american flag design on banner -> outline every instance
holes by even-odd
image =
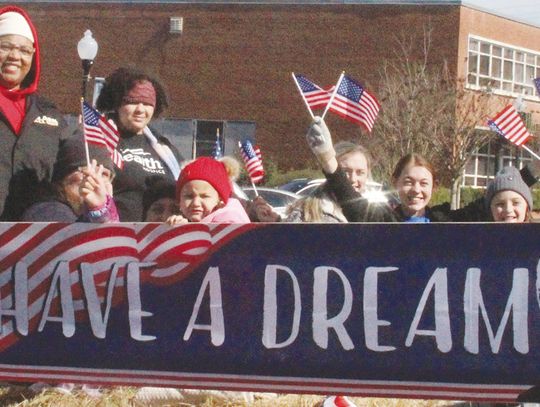
[[[313,109],[325,108],[329,101],[332,93],[333,87],[328,90],[323,89],[303,75],[299,74],[294,74],[294,77],[309,107]]]
[[[245,140],[239,144],[240,152],[249,176],[253,183],[257,183],[263,180],[265,172],[262,163],[262,156],[259,148],[253,146],[250,140]]]
[[[333,101],[329,108],[329,110],[356,124],[361,125],[371,132],[380,109],[380,106],[375,97],[368,93],[362,85],[351,77],[344,75],[339,85]]]
[[[195,223],[174,227],[163,224],[123,224],[89,225],[82,223],[69,224],[55,223],[2,223],[0,227],[0,301],[4,316],[17,304],[24,309],[28,309],[28,313],[17,318],[3,318],[0,335],[0,352],[15,343],[19,335],[34,332],[39,329],[40,318],[45,306],[49,307],[51,316],[57,314],[61,307],[57,291],[51,298],[47,298],[53,275],[61,263],[67,264],[72,288],[75,318],[84,320],[88,315],[84,299],[79,268],[81,263],[89,263],[94,273],[93,277],[99,302],[104,302],[108,289],[113,290],[112,299],[113,306],[123,301],[123,294],[120,289],[124,286],[124,279],[127,265],[132,262],[152,262],[157,264],[141,274],[141,282],[157,285],[169,284],[182,280],[204,259],[236,236],[254,225],[248,224],[211,224]],[[28,298],[14,298],[12,277],[14,268],[27,268]],[[107,282],[115,265],[118,271],[117,278],[109,289]]]
[[[87,142],[98,145],[105,146],[110,153],[113,161],[118,168],[123,168],[123,160],[121,154],[116,150],[119,140],[119,134],[115,124],[111,120],[107,120],[94,109],[84,100],[82,109],[83,111],[84,135]]]
[[[514,144],[518,146],[524,145],[530,139],[531,135],[528,131],[521,117],[513,105],[508,105],[492,119],[488,121],[488,125],[491,129],[507,139]]]

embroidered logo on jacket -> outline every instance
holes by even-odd
[[[45,124],[51,126],[58,126],[59,124],[57,120],[53,118],[43,115],[44,116],[37,117],[34,121],[34,123]]]

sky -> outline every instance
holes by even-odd
[[[514,18],[527,22],[540,27],[540,0],[463,0],[463,4],[468,4],[480,7],[488,11],[492,11],[497,14]]]

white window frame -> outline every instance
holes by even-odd
[[[520,95],[525,99],[536,101],[540,101],[540,98],[533,82],[533,78],[540,77],[540,52],[517,46],[500,42],[475,35],[469,34],[467,46],[466,78],[465,85],[466,89],[479,90],[488,90],[496,94],[505,96],[516,97]],[[516,65],[519,65],[523,62],[523,75],[526,76],[527,66],[533,67],[533,77],[529,78],[525,77],[523,82],[516,78]],[[501,59],[501,68],[500,77],[494,76],[492,71],[493,63],[493,59]],[[489,58],[487,74],[480,74],[481,57]],[[511,62],[512,67],[511,78],[505,80],[505,73],[504,68],[505,62]],[[471,65],[471,56],[476,53],[476,72],[470,71]],[[501,56],[493,55],[493,46],[501,48]],[[487,53],[481,51],[481,44],[489,45],[489,50]],[[472,50],[471,45],[472,41],[478,41],[478,50]],[[512,56],[511,59],[505,55],[505,51],[511,52]],[[503,89],[503,83],[510,87],[512,90]],[[523,55],[523,61],[516,58],[518,54]],[[471,75],[475,78],[474,83],[470,83]],[[526,61],[532,57],[532,64]],[[519,92],[515,89],[520,87],[522,88]],[[483,83],[488,81],[491,82],[487,85]],[[497,80],[500,84],[496,85]]]
[[[474,173],[466,172],[469,165],[465,166],[462,176],[461,186],[464,187],[480,188],[484,190],[485,186],[479,185],[478,179],[485,180],[485,185],[492,179],[494,178],[494,174],[479,174],[478,172],[479,158],[485,158],[489,161],[494,161],[496,157],[491,146],[492,142],[489,142],[487,148],[487,152],[480,153],[478,149],[473,152],[469,160],[474,163]],[[512,150],[510,150],[510,155],[506,154],[502,155],[503,161],[503,166],[507,166],[510,162],[513,166],[517,160],[519,170],[527,164],[531,162],[533,158],[526,150],[520,148],[513,151],[518,154],[517,156],[513,154]],[[493,168],[495,167],[495,163],[493,163]],[[471,183],[471,179],[474,181]]]

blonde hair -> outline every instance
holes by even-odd
[[[323,215],[322,202],[324,190],[324,184],[316,189],[311,195],[305,196],[301,198],[290,204],[285,213],[288,215],[295,211],[300,211],[302,214],[302,222],[308,222],[317,223],[323,222]]]

